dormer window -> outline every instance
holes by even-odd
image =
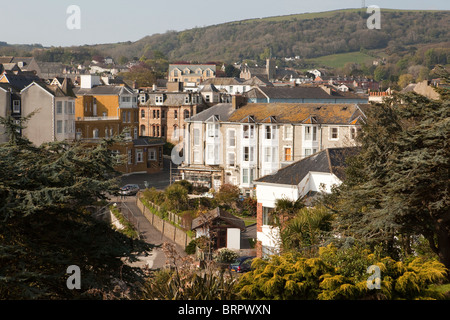
[[[160,96],[156,96],[155,99],[155,103],[158,104],[162,104],[164,99],[162,95],[158,95]]]
[[[13,113],[19,113],[21,112],[20,105],[20,100],[13,100]]]
[[[190,102],[190,97],[191,96],[187,95],[184,100],[185,105],[186,104],[189,104]]]

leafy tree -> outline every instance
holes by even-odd
[[[15,124],[11,116],[0,120],[10,138],[8,143],[0,144],[0,220],[0,299],[25,299],[122,298],[129,297],[137,290],[132,284],[143,279],[139,269],[130,267],[126,262],[136,260],[136,254],[150,250],[150,246],[140,241],[135,241],[114,230],[107,224],[96,219],[86,208],[95,204],[118,190],[115,170],[116,160],[108,148],[113,140],[104,141],[98,145],[90,147],[75,143],[58,142],[44,144],[38,147],[32,145],[25,137],[21,137],[16,129],[24,127],[23,123]],[[67,276],[66,271],[69,265],[78,265],[81,271],[81,290],[69,290],[66,285]],[[117,284],[122,285],[124,294],[114,291]]]
[[[173,184],[168,187],[164,191],[166,202],[165,202],[167,209],[171,211],[180,212],[188,209],[189,198],[188,197],[188,190],[180,184]]]
[[[360,136],[361,152],[350,164],[346,181],[336,190],[337,198],[334,208],[338,214],[336,224],[338,231],[370,243],[382,242],[389,254],[396,256],[395,246],[398,242],[398,236],[421,235],[427,239],[431,248],[446,267],[450,268],[450,210],[449,206],[450,158],[450,149],[448,145],[450,129],[449,89],[441,88],[441,100],[432,100],[414,93],[399,95],[382,104],[374,105],[368,112],[368,119]]]
[[[216,193],[215,197],[219,204],[232,206],[234,204],[239,200],[240,190],[238,186],[230,184],[222,184],[218,192]]]

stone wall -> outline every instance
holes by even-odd
[[[185,248],[189,244],[192,239],[187,235],[185,231],[179,228],[167,221],[154,214],[140,201],[139,197],[136,197],[137,200],[136,203],[138,207],[149,222],[160,232],[165,236],[183,248]]]

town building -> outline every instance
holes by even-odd
[[[29,139],[34,145],[38,146],[44,143],[58,141],[71,141],[75,139],[75,96],[66,78],[61,87],[57,85],[47,85],[46,83],[34,81],[20,91],[21,101],[21,116],[26,117],[33,113],[33,116],[27,121],[26,126],[21,133]]]
[[[181,63],[179,64],[170,64],[168,72],[168,82],[177,82],[182,83],[184,92],[189,90],[196,91],[198,86],[201,82],[211,78],[216,78],[216,64],[199,64]]]
[[[365,118],[364,109],[369,106],[356,104],[282,103],[246,103],[242,97],[234,96],[232,103],[218,104],[188,119],[186,138],[184,145],[184,162],[179,168],[179,178],[188,180],[196,185],[217,189],[224,183],[238,185],[244,195],[255,195],[254,180],[273,173],[284,167],[327,148],[355,146],[358,131]]]
[[[136,173],[151,173],[161,171],[163,167],[162,157],[164,141],[160,139],[154,139],[139,136],[139,118],[138,95],[135,91],[123,84],[119,85],[103,85],[99,76],[83,75],[81,79],[81,86],[73,90],[76,96],[75,116],[76,140],[90,144],[99,142],[103,139],[123,135],[124,141],[114,144],[111,148],[116,155],[125,159],[124,163],[118,164],[117,170],[125,174]]]
[[[209,107],[204,101],[201,94],[196,92],[181,92],[159,91],[148,92],[141,96],[139,107],[139,131],[141,136],[158,137],[175,145],[183,141],[186,125],[186,120]]]
[[[357,103],[361,104],[368,103],[368,96],[366,95],[356,94],[352,92],[343,92],[327,86],[287,86],[263,87],[259,86],[250,90],[243,95],[247,98],[249,103],[319,103],[328,104]]]
[[[360,148],[356,147],[345,147],[343,148],[328,148],[294,163],[279,170],[274,175],[267,175],[255,180],[257,203],[257,241],[256,248],[258,257],[263,257],[279,253],[281,241],[278,227],[274,226],[273,222],[272,214],[276,207],[276,203],[278,199],[284,199],[292,201],[296,201],[301,198],[304,198],[307,206],[312,203],[311,199],[318,196],[323,193],[330,193],[333,186],[340,185],[345,179],[345,169],[347,165],[347,159],[357,154]]]

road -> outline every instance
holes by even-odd
[[[152,244],[156,246],[148,256],[140,256],[138,262],[132,264],[133,266],[142,267],[148,266],[151,269],[159,269],[165,267],[167,258],[164,252],[160,246],[165,242],[173,244],[176,250],[181,257],[187,255],[181,246],[177,245],[170,239],[166,237],[154,227],[151,224],[138,208],[136,204],[136,196],[129,196],[122,199],[119,197],[115,198],[111,198],[111,202],[116,203],[120,206],[122,214],[134,225],[141,235],[141,239],[148,243]]]
[[[163,161],[163,169],[161,172],[150,174],[145,173],[137,174],[125,175],[121,177],[121,186],[128,184],[138,184],[141,189],[145,189],[145,182],[148,182],[149,188],[154,187],[159,190],[164,190],[170,183],[170,164],[171,160],[166,156],[164,156]],[[171,165],[174,167],[176,165]]]

